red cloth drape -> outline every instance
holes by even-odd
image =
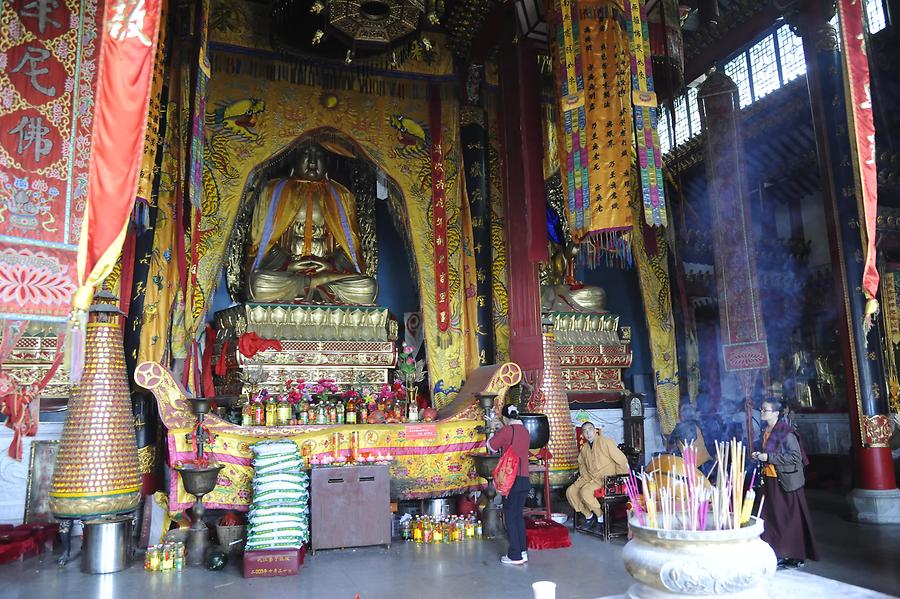
[[[250,333],[242,334],[238,342],[238,348],[241,353],[248,358],[252,358],[259,352],[270,349],[274,349],[278,351],[282,351],[282,345],[280,341],[267,339],[262,338],[255,333]]]
[[[95,285],[108,275],[118,256],[133,206],[139,178],[160,15],[160,0],[114,0],[106,4],[100,46],[96,103],[91,148],[88,205],[79,248],[79,289],[74,300],[76,309],[86,310],[90,303]]]
[[[870,76],[863,25],[863,3],[858,0],[840,0],[838,4],[843,52],[845,85],[847,92],[847,110],[855,178],[857,184],[860,215],[864,223],[863,236],[865,251],[865,262],[862,287],[868,299],[873,300],[877,295],[879,284],[879,274],[876,267],[876,252],[875,245],[877,210],[877,175],[875,149],[875,130],[870,89]],[[867,306],[867,317],[872,314]]]

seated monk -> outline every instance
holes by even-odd
[[[249,277],[250,300],[261,302],[310,302],[316,299],[338,304],[369,305],[374,303],[378,290],[376,280],[365,274],[353,194],[341,185],[328,179],[325,172],[324,151],[318,144],[300,148],[296,176],[274,179],[266,184],[255,207],[250,230],[251,255],[255,256]]]
[[[605,478],[612,475],[627,474],[630,469],[626,457],[613,440],[603,436],[591,422],[585,422],[581,430],[585,442],[581,447],[578,458],[579,478],[566,490],[566,497],[575,512],[584,515],[589,525],[599,523],[602,518],[602,510],[598,500],[594,495],[595,490],[604,488]],[[592,524],[591,520],[594,516],[598,517]]]

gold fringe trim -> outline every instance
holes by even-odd
[[[455,77],[419,75],[397,73],[396,75],[376,69],[363,67],[339,67],[333,64],[308,62],[298,59],[294,62],[284,62],[269,56],[237,54],[214,49],[210,54],[213,73],[245,76],[273,81],[340,91],[349,91],[370,95],[385,96],[403,99],[425,100],[429,99],[429,87],[433,86],[440,92],[441,100],[448,101],[458,96],[458,82]]]

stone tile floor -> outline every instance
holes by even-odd
[[[538,580],[556,581],[558,599],[590,599],[624,593],[631,583],[620,558],[624,538],[607,543],[587,535],[575,534],[571,548],[530,552],[527,567],[502,566],[497,560],[504,548],[503,541],[475,540],[453,545],[419,546],[400,542],[391,547],[322,552],[309,557],[298,577],[244,580],[237,560],[220,573],[199,569],[162,573],[145,573],[139,563],[120,573],[96,576],[81,574],[77,559],[60,569],[50,555],[0,567],[0,599],[91,598],[106,599],[160,597],[167,599],[297,598],[352,599],[357,592],[361,599],[434,598],[532,598],[531,583]],[[873,598],[900,595],[900,526],[875,527],[856,524],[842,518],[845,511],[839,497],[810,495],[823,560],[800,571],[780,572],[770,590],[772,597]]]

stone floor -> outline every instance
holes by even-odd
[[[631,583],[621,561],[622,540],[608,543],[580,534],[573,536],[573,546],[567,549],[530,552],[530,562],[524,567],[501,566],[497,560],[504,547],[501,541],[475,540],[455,545],[419,546],[397,542],[393,547],[321,552],[309,558],[298,577],[243,580],[237,562],[232,563],[221,573],[192,568],[183,572],[147,573],[137,563],[126,571],[111,575],[93,576],[80,574],[77,560],[59,569],[50,555],[0,567],[0,599],[40,599],[70,596],[106,599],[149,597],[180,599],[272,597],[352,599],[357,592],[361,599],[418,597],[441,598],[475,597],[531,599],[531,583],[538,580],[556,581],[558,599],[594,598],[622,594]],[[800,571],[779,573],[770,590],[771,597],[860,598],[880,598],[900,595],[900,526],[876,527],[855,524],[843,519],[844,507],[837,497],[816,496],[811,499],[823,560]]]

